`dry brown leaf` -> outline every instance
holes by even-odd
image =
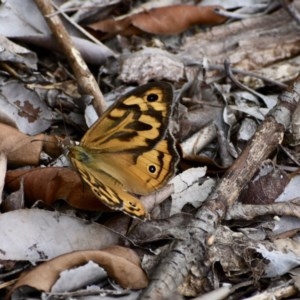
[[[38,168],[30,170],[19,170],[7,171],[5,187],[11,191],[15,191],[19,189],[22,177],[23,179],[25,200],[27,205],[33,205],[37,200],[41,200],[49,205],[53,205],[56,200],[65,200],[70,205],[75,208],[96,211],[106,211],[109,209],[101,203],[91,191],[90,188],[84,185],[79,175],[73,170],[66,168],[49,167],[47,168]]]
[[[133,18],[132,23],[134,26],[144,31],[149,33],[160,34],[176,34],[181,32],[185,30],[190,26],[197,24],[215,25],[223,22],[227,19],[217,14],[214,11],[214,9],[222,7],[216,6],[198,6],[179,5],[175,6],[163,7],[159,8],[150,10],[150,11],[138,14]]]
[[[43,141],[44,135],[40,134],[35,136],[29,136],[21,132],[17,129],[4,124],[0,124],[0,152],[6,154],[8,158],[8,163],[12,165],[38,165],[40,161],[40,155],[43,145]],[[36,140],[36,143],[31,141]]]
[[[49,136],[42,134],[31,136],[25,134],[21,132],[17,129],[13,127],[0,123],[0,152],[4,153],[7,156],[9,165],[17,166],[30,165],[40,165],[40,155],[42,150],[46,151],[49,155],[54,156],[59,156],[58,142],[58,138],[53,136]]]
[[[261,166],[255,177],[248,183],[248,185],[240,195],[240,201],[244,204],[269,204],[273,203],[284,190],[291,178],[285,171],[275,167],[272,161],[266,160]]]
[[[96,31],[100,31],[111,35],[116,34],[127,35],[139,34],[144,32],[154,34],[168,35],[173,34],[177,34],[185,30],[190,26],[197,24],[215,25],[224,22],[226,18],[215,13],[214,9],[221,8],[220,6],[202,6],[180,5],[175,5],[173,6],[169,6],[151,9],[151,10],[132,15],[130,15],[120,19],[109,19],[88,25],[89,28]]]
[[[136,253],[132,250],[125,247],[115,246],[103,250],[83,251],[78,251],[63,255],[60,256],[42,264],[30,271],[19,279],[12,289],[10,294],[13,294],[16,289],[24,286],[28,286],[36,289],[40,291],[50,291],[52,286],[59,277],[60,273],[65,270],[83,265],[91,261],[92,261],[100,265],[107,272],[109,277],[115,280],[118,284],[124,288],[135,289],[141,289],[146,287],[148,283],[148,280],[140,265],[140,260]]]

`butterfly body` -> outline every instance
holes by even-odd
[[[128,93],[107,110],[104,114],[87,132],[82,139],[79,146],[70,147],[69,156],[73,164],[85,181],[100,200],[109,207],[113,209],[121,210],[131,216],[143,219],[147,218],[147,213],[142,203],[130,193],[145,195],[162,187],[174,173],[178,157],[172,136],[168,132],[168,125],[173,105],[173,99],[172,86],[166,83],[150,83]]]

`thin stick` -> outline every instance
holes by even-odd
[[[51,4],[51,1],[43,0],[35,0],[37,5],[44,16],[47,23],[56,39],[69,62],[78,82],[81,92],[81,94],[90,95],[93,97],[93,105],[95,109],[99,116],[105,111],[106,106],[104,98],[94,77],[89,70],[79,51],[75,47],[71,38],[61,21],[60,17],[55,14],[55,11]]]

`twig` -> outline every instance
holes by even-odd
[[[264,103],[265,101],[265,100],[262,96],[262,95],[258,93],[254,90],[247,86],[243,84],[235,78],[230,67],[230,62],[227,60],[224,61],[224,66],[225,72],[228,78],[238,87],[242,90],[245,90],[262,100]],[[265,103],[266,105],[267,107],[267,103]]]
[[[249,182],[261,164],[276,148],[282,141],[285,130],[290,122],[291,116],[297,105],[300,100],[300,77],[299,75],[289,89],[279,96],[279,103],[267,116],[234,164],[229,168],[215,190],[198,210],[194,218],[187,227],[184,240],[174,241],[167,256],[162,259],[157,268],[150,276],[150,283],[147,289],[143,291],[139,299],[169,299],[174,292],[183,281],[192,268],[198,273],[197,282],[204,282],[210,271],[209,261],[206,257],[206,249],[213,241],[213,236],[217,226],[225,217],[227,209],[233,205],[237,199],[245,185]]]
[[[279,202],[271,204],[263,205],[248,205],[237,203],[227,212],[226,216],[226,220],[251,220],[256,217],[269,215],[291,216],[300,218],[300,199],[297,198],[287,202]]]
[[[293,155],[292,155],[288,149],[282,145],[280,145],[281,150],[282,150],[293,163],[295,163],[295,165],[299,167],[300,165],[300,164],[297,158]]]
[[[48,16],[48,17],[52,17],[54,15],[60,14],[71,24],[79,31],[85,36],[93,42],[98,45],[103,46],[103,44],[91,34],[84,29],[68,16],[65,12],[66,11],[61,11],[59,6],[54,3],[53,4],[54,7],[57,11],[52,15]]]
[[[240,74],[245,76],[249,76],[260,79],[265,82],[285,89],[289,86],[286,84],[276,80],[273,80],[262,75],[256,74],[250,71],[247,71],[236,68],[230,68],[231,72],[234,74]],[[224,69],[224,65],[210,65],[207,67],[208,71],[215,70],[221,71],[225,71]]]
[[[82,94],[89,95],[93,96],[93,105],[95,109],[99,116],[104,112],[106,106],[105,101],[96,81],[94,77],[90,72],[86,64],[82,58],[80,53],[75,47],[70,36],[64,27],[59,17],[54,14],[55,11],[51,4],[51,1],[43,0],[35,0],[37,5],[44,16],[47,23],[50,28],[68,60],[77,80]],[[51,17],[47,17],[51,15]]]

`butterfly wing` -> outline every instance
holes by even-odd
[[[144,220],[148,218],[148,215],[146,210],[142,203],[136,198],[130,194],[125,191],[120,184],[114,178],[102,171],[89,168],[86,164],[83,164],[78,160],[71,158],[72,162],[77,169],[80,174],[82,178],[89,186],[93,192],[105,205],[114,210],[120,210],[132,217],[136,217]]]
[[[103,116],[88,130],[82,139],[80,145],[91,149],[95,149],[100,152],[112,152],[127,151],[142,152],[154,147],[165,135],[167,130],[168,120],[172,112],[173,102],[173,89],[171,85],[167,83],[161,82],[159,83],[150,83],[140,87],[130,92],[124,96],[105,112]]]
[[[69,153],[72,162],[83,178],[100,200],[110,208],[121,210],[132,216],[143,219],[147,217],[146,210],[140,201],[129,193],[147,194],[163,186],[174,172],[178,158],[173,139],[167,132],[169,118],[172,112],[173,102],[173,87],[167,83],[151,83],[138,88],[124,96],[105,113],[87,132],[81,141],[80,146],[71,147]]]
[[[173,139],[168,134],[168,137],[157,144],[154,148],[142,153],[134,155],[130,153],[116,153],[112,158],[110,153],[92,153],[93,160],[89,161],[95,170],[103,171],[112,176],[119,182],[122,184],[123,188],[130,192],[141,195],[146,195],[160,188],[165,185],[174,172],[178,159],[178,155],[175,148]]]

